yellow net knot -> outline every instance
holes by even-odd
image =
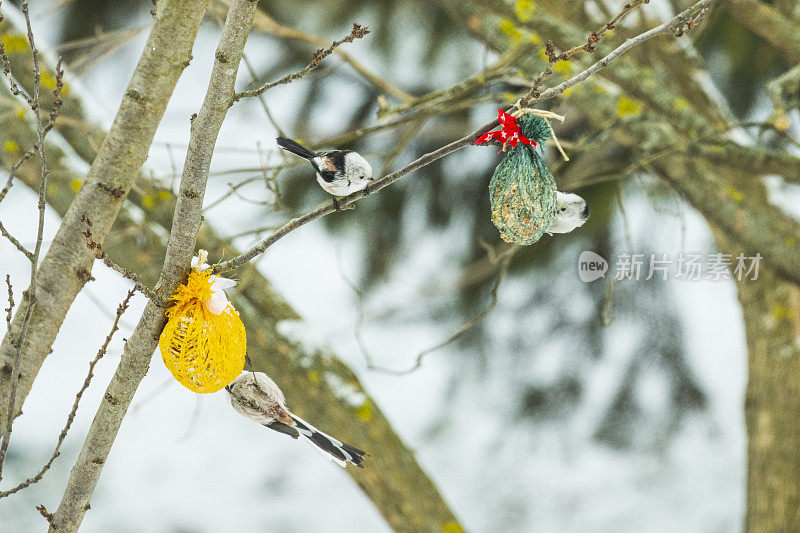
[[[235,282],[212,274],[201,267],[197,261],[189,274],[187,281],[179,286],[171,298],[176,303],[166,311],[168,321],[159,339],[159,345],[165,365],[178,382],[194,392],[201,393],[216,392],[235,379],[244,368],[246,349],[246,332],[238,313],[228,300],[223,290],[234,286]]]

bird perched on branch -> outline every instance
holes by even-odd
[[[243,373],[224,389],[229,392],[231,404],[236,411],[248,418],[269,428],[297,439],[302,436],[327,458],[344,467],[349,463],[362,468],[362,462],[367,453],[344,443],[322,432],[289,411],[286,407],[283,392],[265,373],[248,371]]]
[[[557,191],[557,210],[555,218],[546,231],[549,233],[567,233],[583,225],[589,219],[589,207],[587,202],[582,198],[576,194]]]
[[[292,153],[309,161],[316,172],[316,177],[319,184],[324,190],[335,197],[342,197],[364,189],[373,179],[372,167],[359,153],[348,150],[335,150],[316,153],[306,148],[294,140],[278,136],[276,140],[280,147]],[[337,209],[338,205],[334,199]]]

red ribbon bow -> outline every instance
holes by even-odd
[[[498,120],[501,126],[501,130],[488,132],[482,135],[475,141],[474,145],[483,144],[488,144],[492,139],[502,143],[502,148],[498,153],[505,151],[506,146],[510,144],[514,148],[519,143],[531,145],[537,148],[537,142],[529,139],[523,135],[515,117],[507,113],[501,109],[498,109]]]

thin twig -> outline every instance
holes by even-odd
[[[8,231],[0,221],[0,234],[7,238],[11,244],[15,246],[29,261],[32,261],[34,257],[33,253],[26,248],[12,235]]]
[[[369,369],[375,369],[374,361],[367,347],[362,334],[365,313],[364,310],[364,297],[363,293],[348,277],[344,269],[341,254],[341,247],[337,247],[336,254],[337,266],[341,277],[352,291],[355,298],[356,310],[356,318],[353,330],[354,337],[365,360]]]
[[[6,313],[7,331],[11,331],[11,325],[13,314],[13,310],[15,303],[13,295],[13,289],[10,276],[8,273],[6,276],[6,281],[8,293],[8,299],[9,307],[5,309]]]
[[[13,184],[13,180],[18,169],[29,159],[35,154],[38,148],[35,146],[27,151],[11,168],[5,185],[1,191],[0,189],[0,202],[3,201]]]
[[[280,224],[274,224],[270,225],[262,226],[261,227],[250,229],[240,232],[226,236],[227,239],[232,240],[253,235],[260,235],[268,231],[274,231],[280,227]]]
[[[23,99],[29,107],[34,107],[34,98],[22,89],[18,85],[11,71],[11,64],[4,48],[4,43],[0,40],[0,62],[2,65],[3,71],[8,81],[12,94]],[[23,13],[27,8],[27,2],[23,2]],[[0,14],[0,22],[2,22],[3,18],[2,14]],[[2,3],[0,0],[0,7],[2,7]],[[28,18],[26,12],[26,20]]]
[[[38,152],[42,155],[43,151],[40,146],[41,141],[54,126],[59,111],[62,104],[61,96],[63,88],[63,80],[64,72],[62,68],[62,58],[59,56],[55,70],[55,77],[56,85],[53,91],[53,102],[49,115],[49,119],[46,124],[42,125],[40,116],[37,110],[38,106],[38,94],[36,95],[37,100],[29,104],[36,115],[37,119],[37,137],[42,138],[32,148],[25,152],[22,156],[11,168],[5,185],[0,192],[0,201],[1,203],[12,186],[15,174],[25,162]],[[7,57],[3,48],[2,42],[0,42],[0,62],[2,62],[3,69],[9,79],[9,83],[14,83]],[[35,59],[35,69],[38,69],[38,59]],[[2,15],[0,15],[0,21],[2,21]]]
[[[656,36],[666,34],[673,34],[677,37],[681,36],[688,30],[694,27],[705,14],[708,7],[714,0],[701,0],[672,19],[635,37],[630,38],[610,53],[577,75],[554,87],[549,88],[540,94],[538,98],[534,98],[535,91],[527,93],[519,102],[519,107],[527,107],[529,103],[536,100],[540,101],[552,98],[603,69],[620,56],[632,48]]]
[[[2,479],[2,471],[10,439],[13,423],[16,413],[16,397],[19,380],[22,348],[36,301],[37,276],[40,253],[42,248],[48,172],[43,140],[49,130],[44,124],[39,108],[39,99],[41,80],[39,64],[39,53],[35,44],[27,1],[23,1],[21,8],[26,24],[27,36],[33,58],[33,92],[26,99],[35,116],[37,136],[37,147],[39,152],[41,173],[38,191],[38,215],[37,237],[32,257],[29,258],[31,266],[30,277],[30,286],[27,292],[28,300],[19,335],[13,342],[15,350],[10,380],[10,386],[7,415],[0,445],[0,479]],[[53,124],[61,104],[60,95],[63,85],[62,81],[63,75],[59,62],[56,72],[57,83],[54,92],[54,102],[48,126]],[[14,84],[8,65],[4,50],[0,50],[0,57],[10,83]]]
[[[267,164],[268,158],[262,149],[259,141],[256,145],[259,157],[261,168],[260,174],[263,180],[264,186],[274,197],[273,201],[271,203],[273,210],[278,211],[283,210],[285,207],[282,202],[280,187],[277,178],[279,171],[274,169],[270,172]]]
[[[393,108],[380,109],[377,116],[380,119],[413,111],[420,113],[429,112],[438,108],[446,108],[481,88],[485,88],[496,82],[500,82],[510,74],[516,71],[509,71],[517,61],[523,57],[532,54],[535,49],[533,43],[523,41],[513,45],[499,57],[497,61],[492,65],[462,81],[448,88],[431,92],[427,94],[408,100]]]
[[[357,39],[362,38],[370,32],[367,27],[362,27],[360,24],[354,23],[350,34],[338,41],[334,41],[331,46],[325,49],[318,49],[314,54],[312,60],[306,67],[299,71],[285,76],[276,81],[267,83],[255,89],[235,93],[232,99],[232,103],[246,97],[252,97],[261,95],[268,90],[277,86],[293,82],[304,77],[312,71],[328,56],[338,47],[345,43],[350,43]]]
[[[134,282],[134,289],[139,291],[144,294],[147,298],[151,298],[154,294],[152,290],[141,281],[136,273],[119,265],[111,260],[102,249],[101,245],[93,240],[91,228],[92,224],[91,220],[85,214],[80,217],[86,225],[86,230],[82,233],[86,239],[88,248],[94,252],[96,259],[102,260],[106,266],[119,273],[124,277]]]
[[[443,348],[457,340],[481,323],[496,307],[499,301],[498,294],[500,286],[507,273],[512,256],[504,256],[501,260],[499,271],[492,286],[490,294],[490,302],[482,311],[472,317],[459,328],[456,332],[446,339],[439,343],[422,351],[417,354],[412,365],[405,369],[400,370],[377,366],[373,364],[369,358],[367,361],[369,369],[377,372],[394,375],[406,375],[412,373],[420,368],[428,355]]]
[[[405,132],[402,132],[391,151],[383,158],[383,161],[379,175],[383,175],[388,172],[394,162],[403,152],[408,145],[422,128],[428,120],[428,116],[423,116],[418,120],[409,124]]]
[[[126,344],[118,366],[94,417],[79,456],[72,469],[58,509],[54,514],[50,530],[77,531],[84,516],[109,453],[138,386],[148,370],[152,356],[158,345],[158,338],[166,323],[164,312],[170,297],[187,271],[195,250],[197,235],[202,222],[202,205],[208,179],[208,171],[217,138],[228,111],[244,47],[251,28],[256,2],[249,0],[235,0],[231,5],[216,51],[208,88],[202,105],[191,126],[189,147],[174,211],[172,224],[164,261],[154,297],[149,299],[138,323]],[[191,4],[185,0],[173,0],[169,5]]]
[[[189,441],[194,434],[199,422],[200,417],[202,410],[203,396],[199,394],[196,397],[195,405],[191,416],[183,435],[175,441],[180,443]]]
[[[685,27],[696,25],[698,18],[704,14],[708,6],[713,0],[701,0],[669,21],[638,36],[628,40],[589,68],[555,87],[549,88],[537,97],[533,97],[521,107],[527,107],[533,102],[553,98],[567,89],[583,81],[591,75],[605,67],[628,50],[658,35],[667,34],[683,34]],[[464,137],[422,156],[406,166],[377,180],[362,190],[337,200],[339,210],[390,185],[404,176],[462,148],[472,145],[480,135],[498,126],[499,122],[495,120]],[[213,271],[217,273],[229,271],[240,267],[262,253],[273,244],[289,233],[312,221],[337,211],[332,201],[304,215],[291,219],[273,233],[240,255],[229,260],[214,265]],[[517,103],[509,112],[519,107]]]
[[[259,102],[267,118],[280,136],[286,136],[283,130],[279,125],[270,111],[263,94],[258,96]],[[253,84],[257,83],[257,77],[255,71],[246,54],[243,54],[242,58],[250,76]]]
[[[36,509],[45,520],[49,523],[52,521],[53,515],[52,513],[48,512],[44,504],[39,504],[41,505],[36,506]]]
[[[548,40],[545,44],[545,52],[548,58],[548,66],[534,81],[525,97],[520,102],[520,108],[524,108],[535,95],[538,95],[538,91],[544,81],[552,74],[555,64],[562,61],[568,61],[577,53],[583,51],[590,53],[594,52],[598,44],[607,31],[614,29],[617,23],[630,12],[643,4],[647,4],[651,0],[637,0],[625,4],[620,12],[610,20],[603,25],[600,29],[589,34],[586,43],[574,47],[560,54],[556,54],[552,42]]]
[[[95,357],[89,364],[89,370],[81,388],[77,393],[73,405],[66,422],[58,438],[57,444],[51,457],[39,471],[39,472],[11,489],[0,491],[0,498],[4,498],[40,481],[46,472],[49,470],[56,458],[60,456],[60,449],[74,421],[82,396],[88,387],[94,375],[93,371],[96,365],[99,361],[106,353],[114,334],[118,331],[121,317],[128,308],[130,300],[137,290],[135,288],[128,291],[127,295],[117,309],[115,318],[112,327],[103,344]]]
[[[267,15],[263,9],[258,10],[254,24],[254,29],[282,38],[305,42],[318,47],[325,47],[329,43],[324,38],[303,32],[294,28],[283,26]],[[366,81],[374,86],[382,92],[393,97],[399,101],[406,101],[414,98],[410,94],[370,71],[342,48],[338,48],[334,52],[360,76]],[[217,0],[216,4],[229,4],[231,0]],[[212,4],[212,8],[217,7]]]
[[[482,322],[495,308],[498,302],[499,287],[507,273],[513,254],[496,255],[493,249],[487,248],[491,261],[498,266],[498,272],[490,293],[490,302],[482,311],[471,318],[465,323],[451,336],[439,343],[418,353],[410,367],[401,370],[388,368],[375,364],[374,360],[366,345],[362,332],[364,323],[365,312],[362,291],[349,279],[344,270],[341,259],[340,253],[337,249],[337,264],[341,277],[350,288],[355,296],[357,317],[354,326],[354,336],[364,359],[369,370],[392,375],[407,375],[420,368],[426,356],[454,342]]]

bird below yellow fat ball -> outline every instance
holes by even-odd
[[[159,339],[159,345],[165,365],[179,383],[196,393],[212,393],[218,391],[235,379],[244,368],[246,349],[246,332],[238,313],[228,301],[223,289],[233,286],[234,282],[211,274],[200,261],[195,261],[185,284],[180,285],[171,298],[176,303],[166,311],[168,321]]]

